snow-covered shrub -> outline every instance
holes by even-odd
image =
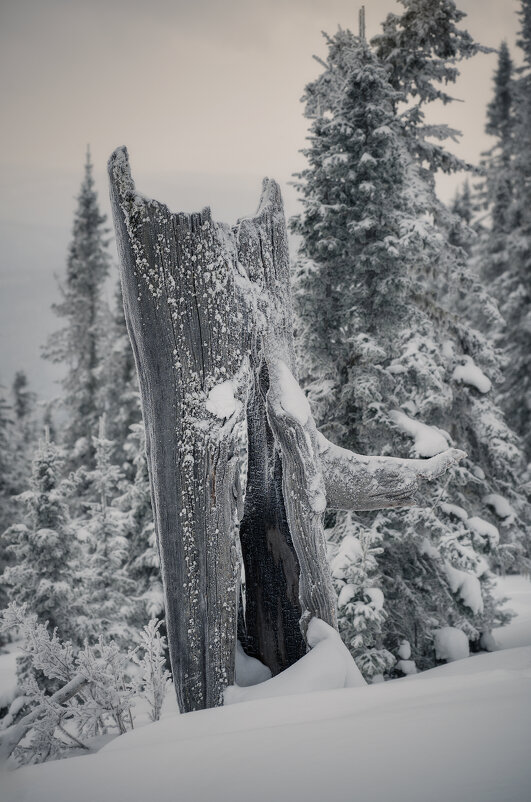
[[[384,605],[384,595],[379,585],[378,567],[376,557],[383,552],[378,544],[380,539],[377,531],[364,528],[354,521],[350,512],[341,516],[333,530],[328,530],[332,539],[330,543],[332,576],[338,596],[338,621],[340,633],[365,678],[370,680],[376,675],[387,673],[396,660],[382,644],[382,629],[386,616]]]
[[[1,630],[17,630],[22,642],[22,648],[32,667],[22,687],[23,700],[14,723],[0,730],[0,750],[6,755],[12,754],[17,763],[35,763],[58,757],[73,749],[90,749],[87,740],[97,735],[110,733],[121,734],[133,727],[132,709],[134,692],[127,674],[129,663],[128,656],[120,652],[116,644],[101,639],[77,652],[70,641],[60,641],[56,631],[51,632],[47,626],[38,622],[37,615],[28,612],[27,606],[11,603],[1,616],[0,625]],[[35,671],[39,671],[57,687],[54,692],[46,692],[36,683]]]
[[[166,668],[166,638],[160,634],[161,620],[151,619],[141,632],[139,647],[131,653],[131,659],[139,666],[139,674],[134,683],[135,691],[150,704],[150,717],[152,721],[158,721],[160,717],[162,706],[171,674]],[[141,656],[138,652],[144,652]]]

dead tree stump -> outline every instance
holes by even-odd
[[[119,148],[109,159],[111,200],[118,247],[125,314],[140,383],[152,501],[164,589],[169,650],[179,707],[184,712],[221,704],[224,687],[233,683],[242,557],[246,578],[242,637],[248,650],[277,673],[304,655],[306,626],[314,616],[336,627],[336,602],[326,560],[323,520],[326,505],[344,509],[372,509],[413,503],[420,481],[438,476],[462,454],[452,449],[430,460],[400,460],[356,455],[332,445],[317,432],[307,400],[296,381],[287,237],[281,194],[276,182],[265,179],[257,216],[241,220],[234,228],[213,221],[209,209],[193,214],[173,214],[165,205],[136,193],[125,148]]]

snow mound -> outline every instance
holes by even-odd
[[[288,696],[329,689],[360,687],[366,684],[350,653],[343,643],[337,631],[319,619],[313,618],[308,625],[307,638],[310,651],[294,664],[279,674],[260,684],[243,688],[237,685],[228,686],[224,694],[224,704],[228,705],[260,699],[282,696]]]
[[[395,410],[389,413],[391,420],[397,425],[400,430],[414,438],[415,451],[417,456],[424,457],[432,457],[447,449],[449,445],[449,435],[442,430],[411,418],[401,411]]]
[[[236,682],[239,687],[246,687],[258,684],[271,679],[271,670],[259,660],[251,656],[247,655],[239,641],[237,641],[235,667],[235,672]]]
[[[484,394],[490,391],[492,387],[491,381],[488,378],[474,362],[471,357],[465,355],[461,364],[454,369],[452,376],[453,380],[472,386],[481,393]]]
[[[434,642],[437,659],[450,662],[469,657],[469,644],[468,639],[463,631],[454,627],[444,627],[435,631],[434,636]]]

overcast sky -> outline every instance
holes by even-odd
[[[275,177],[283,187],[288,213],[296,209],[295,191],[286,184],[301,166],[306,126],[299,100],[305,85],[320,69],[311,56],[326,52],[320,31],[334,32],[339,24],[356,30],[359,5],[351,0],[57,0],[2,0],[0,22],[1,149],[0,248],[1,293],[0,308],[0,383],[9,384],[17,367],[26,369],[36,389],[49,397],[53,392],[54,369],[39,359],[39,345],[58,324],[48,308],[57,295],[53,274],[63,272],[75,199],[81,179],[86,144],[90,142],[102,206],[108,211],[105,162],[116,145],[127,144],[138,189],[168,203],[176,210],[193,210],[210,202],[216,217],[231,222],[255,209],[262,175]],[[483,132],[486,103],[490,97],[495,55],[479,56],[464,66],[454,93],[463,101],[432,115],[464,132],[456,152],[474,162],[489,143]],[[517,26],[517,0],[459,0],[457,5],[469,14],[465,24],[479,42],[496,47],[504,37],[513,49]],[[367,0],[367,37],[377,34],[386,13],[402,8],[393,0]],[[456,184],[447,180],[440,183],[441,193],[448,198]]]

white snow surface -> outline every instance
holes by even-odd
[[[369,802],[500,802],[526,802],[531,781],[529,746],[531,739],[531,648],[520,648],[476,656],[391,682],[255,701],[183,715],[168,710],[160,722],[126,733],[94,754],[19,769],[1,777],[4,802],[144,802],[155,797],[158,802],[250,802],[284,802],[343,802],[354,798]]]
[[[354,798],[369,802],[508,802],[527,802],[531,785],[529,746],[531,739],[531,581],[522,575],[497,578],[496,594],[509,598],[506,606],[518,614],[510,624],[493,632],[501,650],[453,661],[434,669],[389,682],[258,700],[179,716],[171,686],[160,722],[138,728],[114,740],[94,754],[24,768],[0,775],[3,802],[144,802],[156,796],[157,802],[249,802],[250,790],[253,801],[340,802]],[[439,635],[440,644],[450,641],[450,654],[455,655],[456,641],[467,637],[461,634]]]
[[[434,643],[437,659],[451,662],[469,657],[469,642],[467,637],[463,631],[454,627],[444,627],[435,631],[434,636]]]
[[[238,403],[234,395],[234,386],[232,381],[226,380],[214,386],[209,393],[205,405],[206,409],[212,414],[221,419],[226,419],[231,417],[237,409]]]
[[[427,556],[433,559],[440,559],[440,553],[438,549],[430,542],[428,538],[423,538],[419,550],[420,554]]]
[[[405,413],[398,410],[394,410],[389,413],[391,420],[405,433],[414,438],[414,444],[416,455],[422,457],[431,457],[436,455],[445,450],[449,447],[449,437],[446,432],[434,426],[430,426],[412,418],[408,417]]]
[[[481,393],[484,394],[490,391],[492,387],[491,382],[481,369],[477,366],[472,358],[465,355],[462,359],[462,364],[455,368],[452,375],[453,380],[472,386]]]
[[[385,600],[383,592],[380,588],[375,587],[365,588],[365,593],[370,599],[373,606],[375,610],[379,611],[383,609],[384,604]]]
[[[342,641],[337,631],[321,620],[313,618],[308,625],[307,638],[311,650],[293,665],[274,677],[260,684],[244,688],[234,685],[227,688],[224,695],[224,704],[229,705],[253,700],[284,696],[288,696],[329,689],[358,687],[366,684],[350,653]]]

